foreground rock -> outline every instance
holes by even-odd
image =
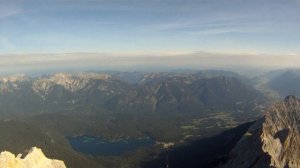
[[[225,165],[220,167],[227,168],[265,168],[269,167],[278,168],[300,168],[300,136],[299,132],[300,122],[300,101],[293,96],[289,96],[283,101],[275,104],[269,108],[263,118],[250,127],[248,131],[231,152],[229,161]]]
[[[41,149],[34,147],[33,147],[29,153],[23,158],[20,158],[23,156],[20,154],[17,156],[7,151],[1,152],[0,157],[0,168],[66,168],[66,167],[63,161],[51,159],[48,159],[43,153]]]

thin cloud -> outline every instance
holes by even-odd
[[[259,28],[241,27],[232,27],[228,28],[226,27],[222,27],[224,28],[219,28],[207,29],[196,31],[190,32],[191,35],[200,35],[205,36],[216,35],[232,33],[273,33],[267,29],[263,28]]]
[[[215,19],[217,18],[203,20],[201,19],[195,19],[188,21],[177,21],[173,22],[165,23],[152,24],[140,27],[141,30],[152,31],[160,31],[164,32],[171,31],[179,31],[187,33],[191,35],[213,35],[231,33],[285,33],[286,31],[293,32],[298,32],[298,24],[294,23],[286,22],[282,21],[282,24],[276,24],[276,21],[268,19],[253,18],[245,16],[244,17],[240,17],[230,18],[225,18]]]
[[[20,7],[14,4],[15,5],[2,5],[1,3],[0,10],[0,19],[2,19],[16,15],[23,13],[23,9]]]

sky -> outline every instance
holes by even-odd
[[[30,65],[34,63],[33,59],[45,62],[51,60],[55,62],[61,60],[74,61],[78,60],[78,53],[90,53],[81,55],[82,59],[89,59],[94,60],[108,58],[108,55],[144,57],[170,55],[193,57],[196,53],[200,56],[207,57],[200,53],[210,53],[210,57],[225,55],[236,55],[245,56],[254,55],[254,58],[263,58],[267,55],[288,57],[297,60],[300,55],[300,0],[165,0],[0,0],[0,60],[4,65],[17,66],[32,61]],[[66,53],[77,53],[72,56],[64,57]],[[93,53],[93,59],[85,55],[89,55]]]

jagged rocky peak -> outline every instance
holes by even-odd
[[[24,81],[28,81],[29,80],[28,76],[27,76],[24,74],[14,74],[16,75],[6,76],[0,77],[0,81],[5,83],[10,82],[12,83],[20,81],[20,82]]]
[[[284,99],[284,102],[287,103],[292,103],[296,101],[296,102],[300,100],[298,99],[297,98],[297,97],[293,95],[288,95],[290,96],[286,96]]]
[[[87,72],[81,72],[73,74],[73,76],[83,79],[86,78],[84,79],[88,78],[86,79],[92,79],[103,80],[112,78],[111,75],[105,73],[101,73]]]
[[[66,80],[75,79],[75,78],[78,79],[95,79],[102,80],[111,78],[111,76],[107,74],[103,73],[84,72],[80,72],[78,73],[57,73],[51,76],[50,79],[52,79],[54,81]]]
[[[81,72],[79,73],[57,73],[49,77],[45,77],[34,81],[32,87],[35,92],[39,93],[46,94],[51,87],[55,85],[63,86],[66,89],[73,92],[77,91],[84,88],[88,83],[89,81],[94,80],[106,80],[111,78],[111,76],[107,74],[98,73],[86,72]]]
[[[253,124],[248,131],[231,152],[229,161],[221,167],[232,168],[266,168],[270,167],[277,168],[300,168],[300,105],[300,100],[294,96],[287,96],[284,100],[276,103],[267,110],[264,117]]]
[[[25,157],[23,158],[21,154],[19,154],[16,156],[13,154],[7,151],[1,152],[0,155],[0,168],[66,168],[66,167],[63,161],[53,159],[49,159],[43,154],[42,150],[36,147],[33,147]]]

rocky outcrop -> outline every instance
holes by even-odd
[[[23,159],[21,154],[20,154],[16,156],[13,154],[7,151],[1,152],[0,157],[0,168],[66,168],[66,167],[63,161],[51,159],[49,159],[43,154],[42,150],[36,147],[33,147],[27,155],[26,155]]]
[[[250,127],[248,131],[235,147],[230,154],[231,157],[227,163],[220,167],[227,168],[265,168],[269,167],[276,168],[299,168],[300,166],[300,100],[293,96],[288,96],[282,101],[274,104],[266,111],[265,116]]]
[[[92,80],[104,80],[109,79],[112,77],[111,76],[107,74],[87,73],[78,73],[74,74],[66,73],[58,73],[49,77],[45,77],[34,81],[32,85],[32,88],[34,91],[43,95],[48,94],[49,90],[52,87],[56,85],[61,86],[68,90],[72,92],[75,92],[82,89]]]

